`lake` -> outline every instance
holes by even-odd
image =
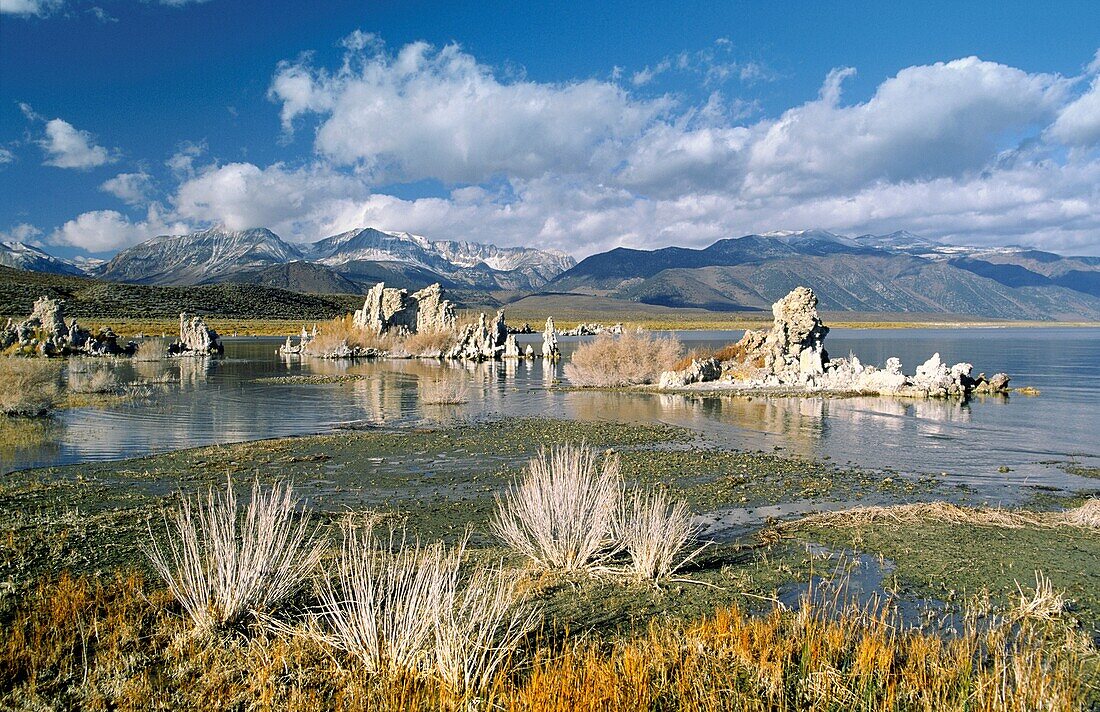
[[[697,429],[708,441],[741,448],[783,451],[900,472],[945,474],[968,484],[1002,487],[1065,486],[1081,480],[1051,463],[1068,461],[1096,467],[1100,458],[1100,328],[970,329],[832,330],[825,345],[833,356],[857,355],[864,363],[882,364],[888,356],[900,356],[908,374],[935,351],[948,363],[970,361],[978,373],[1009,372],[1015,386],[1034,386],[1041,396],[981,397],[965,403],[947,400],[916,401],[887,398],[741,398],[556,390],[547,388],[564,379],[561,364],[543,366],[543,361],[467,364],[396,360],[354,363],[280,358],[276,353],[279,339],[225,339],[225,357],[118,364],[120,379],[167,379],[147,398],[106,407],[61,410],[40,441],[0,451],[0,471],[93,460],[116,459],[202,445],[330,431],[339,427],[408,426],[500,417],[538,416],[660,422]],[[469,384],[469,402],[456,406],[423,405],[421,390],[444,369],[463,373]],[[677,332],[688,348],[715,348],[740,338],[740,332]],[[274,383],[260,379],[304,375],[362,375],[364,379],[322,384]],[[579,339],[561,339],[565,362]],[[536,335],[519,338],[521,343],[540,341]]]

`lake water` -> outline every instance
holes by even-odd
[[[561,364],[545,367],[542,362],[459,364],[401,360],[353,363],[279,358],[275,339],[227,339],[224,358],[119,364],[122,380],[165,378],[169,381],[146,399],[106,407],[60,411],[40,442],[0,449],[0,471],[97,459],[115,459],[201,445],[329,431],[347,425],[399,426],[496,417],[535,416],[659,422],[695,428],[711,441],[740,448],[782,451],[913,473],[944,473],[968,484],[1008,486],[1089,484],[1050,464],[1054,461],[1100,464],[1100,329],[974,329],[832,330],[826,344],[834,357],[855,353],[864,363],[881,364],[888,356],[900,356],[908,373],[937,350],[946,362],[970,361],[978,372],[1009,372],[1015,386],[1035,386],[1042,395],[975,398],[966,403],[875,398],[710,398],[659,394],[555,391],[546,388],[563,378]],[[456,406],[423,405],[421,391],[444,369],[462,372],[469,383],[468,403]],[[679,332],[687,347],[718,347],[740,338],[740,332]],[[361,374],[366,379],[325,384],[273,383],[257,379],[315,374]],[[564,361],[578,340],[563,339]]]

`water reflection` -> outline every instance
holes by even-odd
[[[837,329],[830,337],[841,353],[852,351],[869,363],[897,354],[910,364],[938,349],[950,360],[971,359],[980,370],[1011,372],[1016,382],[1041,388],[1042,397],[982,397],[967,403],[946,400],[912,401],[888,398],[737,398],[613,392],[584,392],[550,389],[563,378],[561,364],[545,364],[540,360],[474,364],[416,361],[348,362],[277,357],[275,340],[227,340],[225,358],[119,362],[119,380],[169,381],[170,385],[145,400],[60,412],[48,436],[16,449],[16,436],[0,437],[0,470],[93,459],[116,458],[211,443],[325,431],[355,423],[398,426],[481,418],[541,416],[665,423],[696,428],[708,441],[749,449],[781,448],[789,452],[911,471],[946,472],[973,481],[1000,481],[1034,484],[1066,476],[1037,462],[1100,454],[1095,435],[1100,427],[1100,329],[944,332],[919,330],[857,332]],[[427,384],[445,375],[464,379],[469,390],[464,404],[428,407],[422,400]],[[685,334],[689,347],[712,347],[726,343],[738,334]],[[347,376],[351,379],[333,383],[271,382],[272,377]],[[577,340],[563,340],[564,362]],[[1010,466],[1012,473],[998,473],[999,466]]]

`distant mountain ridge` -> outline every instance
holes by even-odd
[[[851,238],[821,230],[775,232],[720,240],[703,249],[671,247],[654,250],[617,249],[590,256],[549,282],[544,291],[609,297],[660,306],[701,307],[716,310],[764,309],[798,285],[814,288],[825,311],[952,313],[1011,319],[1100,320],[1100,259],[1067,257],[1024,248],[971,248],[942,245],[905,232]]]
[[[184,235],[159,236],[121,252],[90,274],[111,281],[164,285],[187,285],[231,281],[259,283],[291,289],[356,289],[362,275],[374,280],[376,274],[411,275],[413,282],[440,281],[452,286],[490,290],[516,290],[537,288],[576,263],[564,253],[523,248],[505,248],[469,242],[432,241],[422,236],[362,228],[303,245],[289,244],[266,228],[235,231],[214,228]],[[312,265],[291,269],[279,267],[297,262]]]
[[[22,242],[12,241],[0,241],[0,265],[13,268],[55,274],[80,275],[84,274],[83,270],[69,262],[53,256],[33,246]]]
[[[618,248],[577,261],[562,252],[519,247],[505,248],[468,241],[433,241],[415,234],[359,228],[307,244],[290,244],[265,228],[237,231],[214,228],[186,235],[160,236],[123,251],[108,263],[83,269],[21,243],[0,243],[0,264],[57,274],[91,274],[110,281],[173,286],[236,282],[300,292],[337,294],[360,293],[379,281],[416,290],[437,281],[466,301],[510,301],[527,294],[582,295],[664,307],[692,307],[720,311],[764,309],[795,286],[808,285],[818,293],[822,309],[830,311],[940,313],[1012,319],[1100,320],[1100,257],[1068,257],[1026,247],[967,247],[945,244],[904,231],[850,237],[823,230],[776,231],[719,240],[702,249],[671,247],[652,250]]]

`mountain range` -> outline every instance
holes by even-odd
[[[109,262],[85,270],[24,243],[0,243],[0,265],[61,274],[85,274],[114,282],[180,286],[232,282],[310,293],[357,294],[379,281],[414,289],[436,282],[469,295],[492,293],[505,301],[535,294],[612,299],[618,304],[639,303],[664,307],[693,307],[722,311],[763,310],[798,284],[815,289],[825,311],[962,314],[1009,319],[1100,320],[1100,257],[1069,257],[1022,247],[979,248],[948,245],[905,232],[849,237],[822,230],[779,231],[719,240],[706,248],[614,249],[579,261],[558,251],[500,247],[472,242],[434,241],[411,233],[382,231],[367,227],[335,235],[310,244],[288,243],[264,227],[236,232],[216,228],[184,235],[160,236],[120,252]]]
[[[798,285],[810,286],[818,294],[822,308],[827,311],[953,313],[1012,319],[1100,320],[1100,257],[1069,257],[1023,248],[971,248],[938,244],[904,232],[852,238],[821,230],[773,232],[720,240],[703,249],[671,247],[654,250],[617,249],[590,256],[550,281],[542,291],[601,296],[656,305],[706,308],[719,311],[764,309]]]

